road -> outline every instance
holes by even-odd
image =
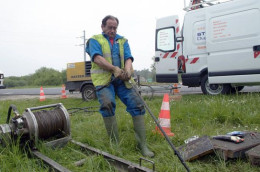
[[[11,99],[19,99],[34,98],[39,97],[40,93],[40,88],[26,88],[24,89],[0,89],[0,100]],[[62,88],[43,88],[44,94],[46,96],[56,98],[60,97],[61,95]],[[74,97],[81,97],[81,94],[77,93],[72,96]],[[70,92],[66,91],[66,95],[70,94],[68,93]]]
[[[0,100],[2,100],[6,98],[7,97],[19,98],[19,97],[23,98],[25,96],[33,97],[34,96],[39,96],[40,94],[40,88],[27,88],[25,89],[0,89]],[[152,94],[152,92],[155,94],[169,93],[171,91],[170,89],[171,85],[164,85],[160,86],[152,86],[154,87],[143,86],[141,87],[142,93],[147,94]],[[179,85],[179,90],[181,94],[202,94],[200,87],[193,88],[189,88],[185,86]],[[50,96],[58,97],[62,94],[61,93],[62,88],[43,88],[44,92],[44,94]],[[240,92],[260,92],[260,86],[247,86]],[[81,97],[81,94],[78,92],[71,94],[67,91],[66,90],[66,95],[70,96]]]
[[[39,95],[40,93],[40,88],[26,88],[24,89],[0,89],[0,96],[17,95]],[[62,88],[43,88],[45,96],[46,95],[57,95],[61,94],[61,92]]]

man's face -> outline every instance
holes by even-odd
[[[108,19],[105,26],[103,25],[101,26],[104,33],[110,37],[108,38],[115,38],[117,30],[117,25],[118,27],[117,21],[113,19]]]

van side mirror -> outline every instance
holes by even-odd
[[[176,42],[183,42],[184,41],[184,37],[176,37]]]

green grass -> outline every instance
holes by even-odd
[[[171,129],[175,136],[171,138],[172,143],[177,147],[183,145],[185,140],[190,137],[196,135],[202,136],[205,135],[211,136],[220,134],[224,134],[231,131],[242,131],[246,130],[253,131],[260,131],[260,93],[250,93],[248,94],[241,94],[213,96],[201,95],[184,95],[180,101],[174,101],[170,102],[171,118]],[[72,138],[75,140],[136,163],[138,163],[141,155],[136,149],[132,120],[130,115],[125,110],[125,106],[117,99],[117,108],[116,112],[119,130],[120,142],[118,146],[111,144],[106,133],[102,118],[99,113],[81,112],[73,114],[70,118]],[[90,154],[81,152],[79,148],[71,143],[62,148],[53,150],[42,145],[39,145],[39,150],[44,154],[51,158],[72,171],[114,171],[115,169],[101,156],[94,156]],[[156,171],[186,171],[166,141],[162,136],[154,134],[155,124],[148,112],[145,117],[146,121],[147,137],[148,146],[156,153],[155,158],[149,159],[155,162]],[[14,143],[7,147],[0,147],[0,171],[50,171],[38,160],[27,156],[27,154]],[[253,166],[245,159],[240,159],[224,161],[217,155],[212,154],[191,162],[186,162],[191,171],[227,171],[242,171],[259,171],[259,168]],[[75,107],[89,107],[98,105],[98,101],[84,102],[80,99],[75,99],[71,98],[65,99],[49,99],[46,96],[46,101],[40,103],[38,99],[16,100],[8,100],[0,102],[0,125],[5,123],[8,110],[10,104],[16,105],[21,115],[25,108],[57,103],[62,103],[68,109]],[[159,114],[162,102],[162,96],[144,100],[157,118]],[[82,159],[86,159],[85,165],[77,168],[73,163]],[[152,168],[151,164],[143,162],[145,167]]]

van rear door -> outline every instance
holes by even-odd
[[[156,79],[157,82],[174,83],[178,83],[178,70],[177,63],[178,51],[180,48],[180,43],[177,44],[176,39],[176,37],[180,35],[179,21],[178,16],[168,16],[170,17],[165,17],[157,20],[156,24],[156,28],[155,55]]]

